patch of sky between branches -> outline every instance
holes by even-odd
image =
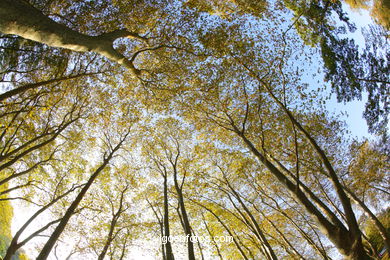
[[[330,112],[341,113],[345,112],[346,116],[344,118],[352,133],[352,135],[356,136],[361,139],[362,138],[372,138],[373,136],[368,133],[368,128],[366,122],[363,118],[363,112],[368,98],[367,93],[362,93],[362,100],[354,100],[347,103],[338,103],[334,94],[332,96],[327,105]],[[350,21],[356,25],[357,29],[354,33],[348,33],[346,36],[355,40],[360,49],[363,49],[365,45],[364,37],[362,33],[362,29],[368,27],[369,25],[374,23],[372,19],[367,10],[363,10],[355,11],[350,8],[347,4],[343,3],[343,8],[347,13]]]
[[[330,84],[325,83],[323,87],[325,87],[325,91],[322,95],[323,97],[327,97],[325,107],[332,114],[337,115],[341,115],[340,119],[345,121],[352,135],[360,139],[365,138],[374,138],[370,133],[369,135],[367,124],[363,117],[363,113],[367,99],[367,93],[362,93],[362,100],[355,100],[345,103],[338,102],[336,96],[332,91]],[[361,50],[365,47],[365,41],[362,33],[362,29],[373,23],[368,11],[367,10],[353,11],[347,4],[343,3],[343,9],[346,10],[348,16],[351,22],[355,24],[357,29],[354,33],[349,32],[344,36],[355,40],[355,41]],[[308,83],[312,91],[313,90],[317,89],[323,80],[323,73],[319,71],[315,72],[315,68],[311,67],[311,68],[306,65],[307,71],[303,76],[302,81]],[[318,60],[318,64],[322,63],[319,55],[316,55],[313,60]],[[338,25],[343,25],[339,20]],[[334,20],[338,20],[336,16]]]

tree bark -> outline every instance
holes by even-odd
[[[122,29],[107,33],[102,34],[98,36],[91,36],[80,33],[52,20],[37,9],[22,0],[1,0],[0,9],[0,32],[7,34],[13,34],[31,40],[45,44],[49,46],[63,48],[79,52],[83,52],[92,51],[101,55],[131,70],[134,74],[139,75],[140,71],[134,65],[132,60],[127,58],[122,54],[113,48],[113,41],[118,38],[123,37],[130,37],[145,40],[144,38],[136,33]]]

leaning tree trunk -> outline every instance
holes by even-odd
[[[65,213],[60,222],[42,249],[36,260],[46,260],[55,244],[60,236],[64,230],[70,219],[76,210],[78,206],[83,199],[89,189],[96,179],[104,169],[109,163],[113,157],[117,150],[118,151],[122,144],[125,140],[128,134],[128,132],[123,139],[116,145],[104,159],[103,162],[94,172],[89,178],[86,184],[82,189],[75,199],[68,208]]]
[[[137,75],[141,72],[134,66],[132,59],[127,58],[113,48],[113,41],[118,38],[123,37],[130,37],[145,40],[144,38],[136,33],[122,29],[107,33],[102,34],[98,36],[91,36],[80,33],[52,20],[37,9],[23,0],[0,0],[0,32],[7,34],[13,34],[31,40],[49,45],[49,46],[63,48],[79,52],[83,52],[92,51],[101,55],[125,67]]]
[[[60,77],[53,79],[42,81],[41,82],[29,83],[24,85],[8,91],[4,93],[0,94],[0,102],[8,98],[10,98],[19,94],[26,92],[27,90],[39,88],[39,87],[56,83],[63,81],[69,80],[85,76],[88,76],[97,74],[99,73],[81,73],[81,74],[65,76]]]
[[[360,234],[355,233],[350,231],[342,224],[333,223],[326,218],[321,212],[309,199],[300,188],[297,188],[296,184],[289,179],[271,162],[263,155],[245,135],[243,132],[238,129],[236,125],[232,124],[232,126],[237,135],[241,138],[253,154],[279,181],[281,183],[290,191],[291,195],[295,198],[304,206],[306,210],[318,224],[320,229],[330,240],[337,248],[342,255],[347,259],[356,260],[369,260],[370,258],[364,250]]]

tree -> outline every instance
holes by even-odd
[[[369,220],[365,223],[364,224],[364,229],[370,243],[371,242],[374,246],[378,253],[379,252],[384,248],[386,248],[383,238],[377,230],[375,226],[374,222]],[[385,209],[384,211],[380,212],[380,214],[378,214],[378,217],[384,225],[388,233],[389,231],[389,209]]]
[[[374,18],[377,23],[381,25],[388,30],[390,29],[390,19],[388,15],[388,10],[389,12],[390,8],[388,1],[378,0],[373,1],[372,5],[369,4],[369,1],[356,0],[350,1],[352,0],[349,0],[345,2],[352,8],[358,11],[363,10],[367,10],[371,9],[370,11],[370,15]]]
[[[288,81],[281,82],[281,86],[275,85],[272,76],[276,72],[272,71],[264,75],[262,70],[255,69],[252,62],[250,67],[240,60],[236,68],[234,60],[229,62],[231,78],[238,78],[233,74],[241,72],[240,65],[248,76],[240,76],[243,80],[235,84],[224,84],[218,81],[219,85],[224,87],[222,96],[216,87],[213,93],[208,93],[203,97],[204,105],[196,107],[205,120],[212,122],[217,126],[233,133],[241,140],[245,146],[272,175],[279,181],[316,221],[324,234],[328,237],[344,256],[353,259],[367,259],[362,242],[361,233],[351,203],[329,158],[316,140],[290,110],[287,105],[286,96],[278,97],[275,91],[287,91]],[[321,168],[316,171],[325,172],[326,177],[330,182],[343,209],[343,218],[339,218],[335,212],[315,194],[310,191],[301,180],[302,169],[301,156],[299,151],[305,142],[307,149],[319,160]],[[264,124],[265,117],[271,117],[262,113],[266,112],[271,113],[279,113],[272,116],[279,119],[275,127],[280,127],[280,122],[284,122],[291,127],[290,133],[285,133],[277,128],[279,135],[285,134],[293,148],[295,160],[295,168],[290,168],[291,163],[284,164],[282,159],[277,159],[264,143],[264,138],[261,134]],[[249,137],[259,136],[261,143],[256,145]],[[264,100],[267,100],[275,112],[271,112],[268,107],[263,108]],[[207,97],[214,95],[214,99]],[[227,144],[233,145],[229,140]],[[297,143],[298,137],[301,143]],[[282,141],[281,147],[285,146]]]
[[[177,210],[184,233],[189,239],[186,241],[188,250],[188,259],[195,259],[194,243],[192,240],[193,232],[184,200],[183,189],[187,175],[188,174],[186,168],[188,161],[182,158],[183,149],[181,146],[182,138],[186,137],[186,133],[180,128],[183,127],[179,122],[172,118],[168,118],[163,121],[158,121],[156,124],[157,129],[162,129],[161,133],[157,133],[156,139],[150,143],[157,144],[157,151],[155,151],[156,147],[149,146],[147,150],[148,155],[163,178],[164,207],[164,225],[164,236],[170,239],[169,223],[168,200],[168,175],[170,171],[173,178],[173,182],[178,202],[178,210]],[[166,259],[174,259],[171,247],[171,243],[168,241],[165,245]],[[182,171],[182,177],[179,181],[179,171]],[[168,125],[172,128],[165,130],[164,128]]]
[[[3,259],[8,260],[12,259],[12,258],[15,254],[19,248],[20,248],[32,239],[47,229],[51,226],[59,222],[61,220],[59,219],[50,222],[46,225],[32,233],[32,234],[25,239],[19,242],[18,240],[23,232],[39,215],[61,199],[68,195],[68,194],[72,192],[77,188],[79,188],[80,187],[76,186],[71,188],[71,189],[60,195],[59,195],[47,204],[45,205],[32,215],[21,228],[20,228],[12,239],[9,246]],[[59,182],[57,188],[63,183]]]
[[[362,100],[362,94],[366,92],[368,95],[368,99],[364,116],[367,122],[370,132],[376,133],[386,131],[389,111],[387,98],[388,94],[389,76],[389,68],[388,64],[389,56],[389,51],[385,44],[381,47],[369,40],[366,40],[366,48],[364,52],[359,51],[359,47],[354,40],[343,36],[348,32],[354,32],[356,28],[349,20],[342,8],[340,1],[324,1],[312,1],[309,5],[305,2],[295,1],[284,1],[287,7],[293,11],[295,15],[294,25],[301,36],[308,44],[317,45],[320,49],[324,66],[325,80],[330,82],[333,90],[336,94],[339,102],[348,102],[355,99]],[[332,16],[335,15],[345,24],[338,27],[332,26]],[[384,36],[384,41],[388,40],[387,31],[382,29],[384,33],[376,35],[377,40]],[[365,5],[365,1],[353,1],[358,9]],[[376,4],[382,1],[375,1]]]
[[[183,258],[258,259],[329,259],[340,254],[347,259],[370,259],[378,249],[357,217],[364,214],[371,219],[386,245],[388,238],[385,222],[377,215],[387,193],[386,172],[388,167],[386,141],[388,66],[387,33],[382,27],[372,26],[364,31],[366,43],[365,49],[345,37],[345,32],[355,30],[338,1],[255,1],[243,0],[219,1],[187,0],[171,2],[156,0],[136,1],[0,0],[0,64],[5,68],[0,71],[0,203],[8,208],[10,201],[17,207],[33,208],[13,238],[8,235],[6,259],[18,255],[21,247],[36,246],[31,255],[43,260],[49,257],[72,258],[125,259],[140,242],[152,238],[184,235],[186,242],[144,243],[142,248],[165,259]],[[351,141],[342,121],[325,110],[321,82],[306,84],[304,74],[321,68],[340,100],[349,101],[369,93],[365,116],[373,132],[381,133],[381,144],[373,145]],[[232,239],[222,245],[217,236],[227,236]],[[210,239],[193,241],[196,237]],[[294,13],[292,22],[287,21]]]
[[[115,229],[122,214],[129,209],[129,205],[125,205],[124,196],[129,187],[128,183],[120,192],[119,205],[118,209],[115,209],[114,204],[115,203],[111,200],[111,196],[107,197],[111,205],[111,211],[112,217],[109,225],[109,229],[107,237],[103,248],[98,257],[99,260],[103,260],[105,256],[107,253],[108,249],[115,238],[118,234],[119,231],[115,231]]]
[[[160,225],[161,233],[161,239],[165,238],[168,240],[162,244],[162,253],[163,259],[172,260],[174,259],[174,255],[172,249],[171,241],[169,240],[170,236],[170,227],[169,208],[168,185],[168,171],[166,165],[161,161],[161,157],[152,153],[154,152],[147,151],[148,157],[152,160],[157,172],[162,176],[163,180],[163,213],[157,210],[147,198],[147,201],[150,206]],[[153,149],[151,146],[146,149]]]
[[[137,75],[141,72],[134,67],[133,59],[128,59],[113,48],[113,41],[121,37],[130,37],[145,41],[146,39],[138,34],[125,29],[121,29],[106,33],[93,37],[79,33],[61,24],[57,23],[44,15],[37,9],[28,3],[23,1],[12,1],[4,0],[1,9],[1,18],[0,31],[6,34],[15,34],[25,38],[46,44],[53,47],[57,47],[69,49],[75,51],[93,51],[103,56],[124,66]]]
[[[2,231],[0,234],[0,257],[4,257],[6,251],[11,237],[11,222],[13,215],[13,210],[10,202],[8,201],[0,201],[0,212],[1,218],[0,223],[0,227]],[[4,185],[3,187],[0,191],[2,191],[2,189],[7,189],[7,185]],[[0,198],[2,199],[7,196],[6,195],[2,195]]]
[[[102,164],[93,172],[85,185],[81,190],[75,199],[69,207],[62,218],[54,231],[48,240],[40,253],[36,259],[46,259],[53,247],[59,237],[65,228],[70,218],[74,213],[77,207],[87,192],[88,190],[95,180],[107,165],[113,157],[114,155],[119,149],[128,136],[129,132],[127,132],[121,137],[119,142],[114,146],[110,145],[110,150],[104,154]]]

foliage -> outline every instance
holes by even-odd
[[[369,241],[378,251],[378,252],[383,249],[384,245],[383,238],[381,237],[372,221],[366,221],[364,230],[367,236]],[[390,222],[389,207],[378,214],[378,217],[386,228],[388,233],[389,231],[390,233]]]
[[[384,41],[388,41],[386,29],[378,29],[381,33],[376,32],[371,38],[366,38],[366,45],[363,53],[354,40],[347,37],[347,32],[352,33],[356,30],[356,26],[351,23],[341,7],[341,2],[321,1],[312,1],[310,5],[305,4],[305,1],[286,1],[286,6],[290,9],[294,11],[296,21],[294,23],[298,32],[307,44],[319,46],[324,66],[325,80],[331,83],[332,89],[336,94],[339,102],[348,102],[355,99],[361,100],[363,93],[367,93],[368,97],[364,114],[370,132],[375,133],[386,131],[388,121],[389,107],[387,99],[390,79],[389,54],[388,43],[379,44]],[[366,7],[365,1],[349,1],[353,3],[352,8],[361,8]],[[339,23],[338,24],[330,18],[335,15],[338,17]],[[374,5],[381,5],[378,0]]]
[[[10,238],[11,236],[11,224],[13,216],[13,210],[10,202],[8,201],[1,201],[0,204],[0,214],[1,216],[0,221],[0,225],[1,235],[6,238]],[[6,190],[8,186],[3,186],[0,192]],[[0,198],[5,198],[5,195],[2,195]]]
[[[366,259],[378,249],[379,235],[384,243],[390,242],[385,231],[386,219],[375,219],[388,197],[388,161],[387,132],[389,70],[388,33],[383,27],[372,25],[364,31],[366,47],[359,46],[347,35],[356,29],[338,1],[258,1],[240,0],[222,1],[188,0],[167,1],[155,0],[135,1],[4,0],[0,8],[0,31],[10,33],[0,35],[0,64],[5,68],[0,74],[2,93],[0,97],[0,229],[4,233],[0,243],[0,252],[6,259],[27,258],[22,248],[28,248],[32,258],[42,260],[54,255],[66,259],[123,259],[134,257],[136,248],[158,258],[222,259],[328,259],[342,255],[347,259]],[[346,126],[339,116],[327,112],[322,79],[316,84],[307,74],[317,72],[329,82],[339,101],[348,102],[368,95],[365,115],[371,131],[382,134],[380,143],[351,140]],[[155,239],[164,236],[230,236],[233,240],[228,243],[186,241],[163,244]],[[15,208],[26,210],[24,216],[15,216],[23,223],[11,238],[10,226],[12,215],[11,200]],[[21,19],[8,19],[17,6],[24,6],[26,15]],[[357,216],[368,215],[373,222],[364,226],[357,224]],[[366,1],[359,1],[354,8],[366,8]]]

